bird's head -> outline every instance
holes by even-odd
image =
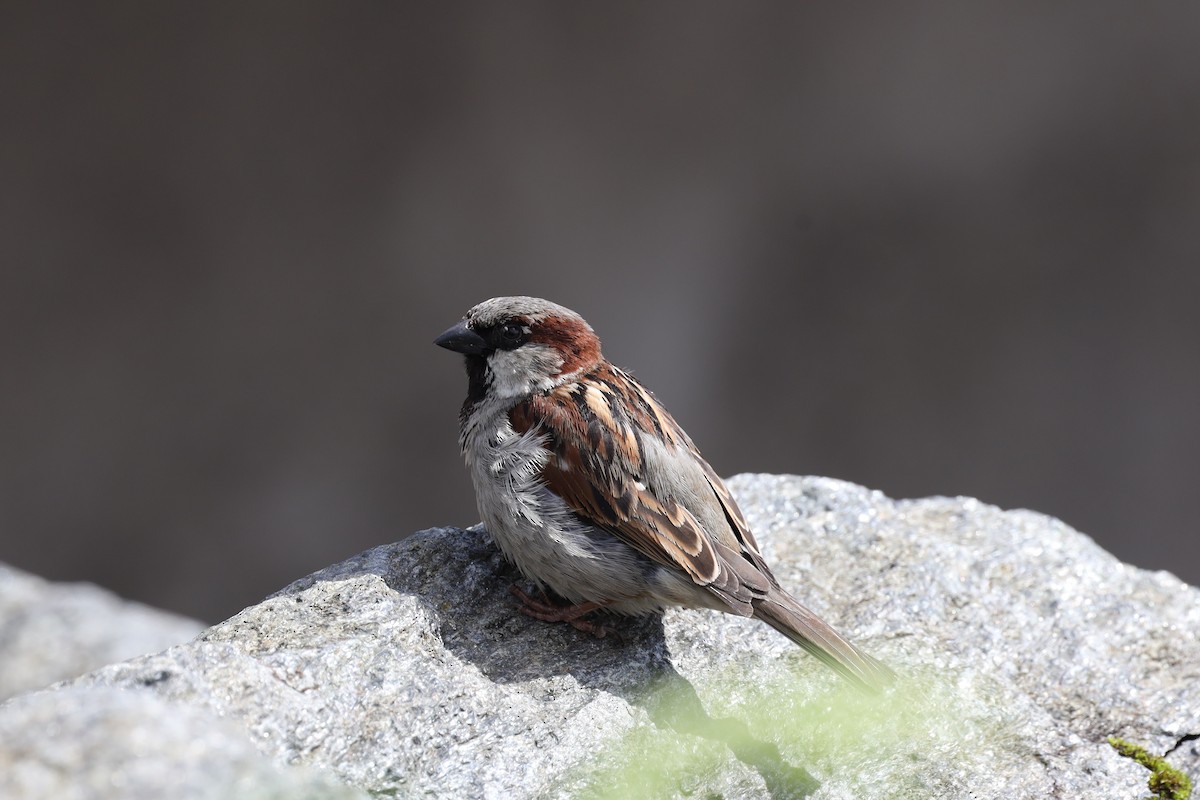
[[[497,399],[519,399],[535,393],[550,391],[557,386],[589,371],[602,362],[599,339],[584,319],[570,309],[540,298],[514,296],[492,298],[471,308],[460,322],[440,335],[434,344],[465,355],[470,385],[470,396],[477,400],[487,396]]]

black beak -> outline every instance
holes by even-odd
[[[488,349],[485,340],[478,334],[469,328],[464,320],[443,333],[434,340],[434,344],[452,351],[468,355],[480,355]]]

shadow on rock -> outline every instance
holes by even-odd
[[[693,686],[675,670],[666,643],[661,616],[609,619],[617,634],[600,639],[567,625],[541,622],[522,615],[508,588],[513,584],[529,585],[502,557],[484,530],[477,527],[470,529],[443,529],[420,532],[394,548],[390,560],[362,559],[355,568],[378,574],[394,592],[415,596],[434,612],[443,646],[455,656],[478,667],[492,682],[518,683],[559,675],[570,675],[584,688],[616,695],[631,705],[644,709],[656,725],[725,744],[738,759],[759,773],[774,798],[805,798],[820,785],[804,768],[787,764],[775,745],[754,738],[743,721],[732,719],[714,719],[707,714]],[[348,577],[345,571],[337,575],[319,573],[284,590],[283,595],[303,590],[317,580]]]

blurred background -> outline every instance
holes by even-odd
[[[1194,515],[1200,436],[1200,5],[1097,2],[956,4],[642,3],[111,3],[69,6],[9,0],[0,18],[0,560],[52,579],[91,580],[137,599],[216,622],[314,569],[425,527],[477,521],[473,495],[457,449],[457,411],[466,390],[461,361],[430,343],[476,301],[498,294],[541,294],[580,311],[602,335],[607,355],[655,389],[722,475],[751,471],[838,476],[901,497],[962,494],[1059,516],[1126,560],[1200,582],[1200,543]]]

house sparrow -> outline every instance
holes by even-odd
[[[540,298],[496,297],[472,307],[463,320],[434,340],[437,345],[464,355],[470,385],[460,416],[460,444],[473,481],[482,520],[502,552],[528,578],[566,601],[565,605],[537,599],[514,587],[526,613],[539,619],[566,622],[601,635],[606,631],[583,616],[600,609],[630,616],[657,612],[669,606],[709,608],[764,621],[854,683],[874,690],[890,681],[892,671],[844,639],[779,585],[728,489],[672,417],[640,383],[602,357],[599,339],[582,317],[566,308]]]

